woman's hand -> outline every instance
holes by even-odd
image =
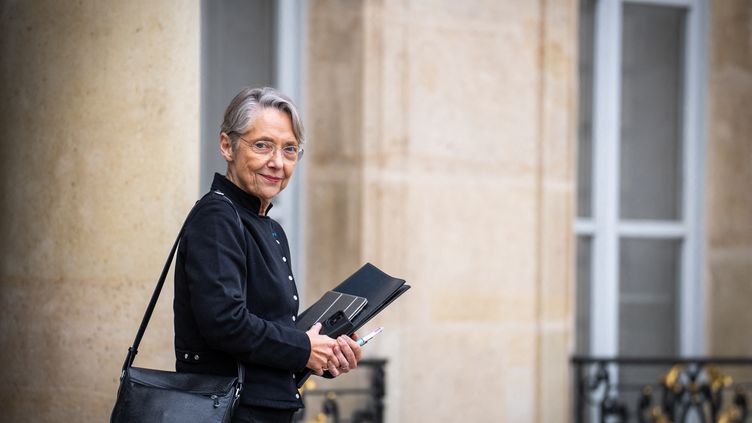
[[[341,374],[346,373],[357,367],[357,363],[362,359],[362,349],[357,343],[358,335],[354,334],[352,338],[344,335],[337,338],[337,344],[334,348],[335,359],[328,362],[327,367],[329,372],[334,378]]]
[[[336,362],[337,358],[335,355],[334,350],[337,345],[337,341],[325,335],[319,334],[322,326],[320,323],[316,323],[305,333],[309,338],[311,346],[311,352],[306,367],[314,371],[315,374],[321,376],[328,366],[328,362]]]

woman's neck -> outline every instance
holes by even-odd
[[[270,205],[270,201],[262,199],[255,195],[247,192],[241,185],[239,180],[231,169],[228,169],[225,176],[227,180],[231,182],[240,189],[250,195],[252,195],[259,200],[260,206],[258,213],[259,216],[266,216],[266,211]]]

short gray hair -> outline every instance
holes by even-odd
[[[239,136],[250,129],[259,111],[268,108],[277,109],[287,114],[291,118],[293,132],[300,146],[304,143],[304,128],[297,108],[290,98],[273,88],[268,87],[258,88],[245,87],[237,94],[230,103],[225,112],[221,130],[230,137],[233,151],[236,149]]]

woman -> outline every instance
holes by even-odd
[[[353,338],[342,336],[336,340],[320,334],[318,324],[306,332],[294,328],[300,301],[293,276],[287,238],[280,225],[267,215],[274,199],[287,185],[302,154],[303,127],[294,104],[285,96],[271,88],[242,90],[232,101],[226,110],[219,140],[220,153],[227,163],[226,176],[216,174],[209,193],[199,201],[188,221],[179,247],[175,275],[174,321],[175,328],[176,368],[181,372],[236,375],[238,360],[245,366],[245,385],[233,422],[290,422],[295,411],[303,405],[295,384],[294,373],[309,368],[320,376],[326,369],[335,377],[356,367],[363,353]]]

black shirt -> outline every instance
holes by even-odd
[[[307,335],[294,327],[299,305],[287,239],[280,225],[269,216],[259,216],[260,200],[245,192],[221,175],[216,174],[210,192],[198,202],[187,221],[176,259],[174,313],[176,371],[232,375],[237,373],[236,359],[244,363],[246,384],[241,397],[242,404],[283,409],[301,408],[303,404],[297,391],[293,373],[305,369],[311,347]]]

